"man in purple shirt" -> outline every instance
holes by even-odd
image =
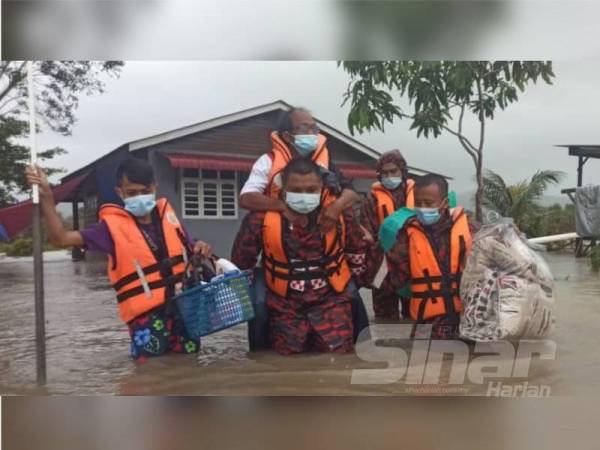
[[[199,340],[191,338],[187,333],[177,309],[170,300],[174,294],[176,283],[182,279],[183,247],[207,258],[213,255],[209,245],[201,241],[194,242],[176,216],[166,199],[155,199],[156,187],[152,166],[144,160],[132,158],[122,162],[117,171],[117,185],[114,189],[124,203],[124,208],[117,205],[103,206],[101,213],[106,219],[86,229],[79,231],[66,231],[55,207],[53,195],[46,177],[41,168],[27,167],[26,174],[29,185],[38,184],[40,188],[40,202],[50,241],[56,246],[67,247],[81,247],[110,255],[109,275],[116,290],[121,318],[128,324],[131,339],[131,355],[138,363],[152,356],[158,356],[168,351],[180,353],[196,353],[199,349]],[[132,266],[140,261],[146,262],[139,268],[152,282],[139,278]],[[127,255],[127,258],[117,258],[118,254]]]
[[[103,253],[115,257],[115,248],[113,240],[107,225],[105,221],[102,220],[97,223],[79,231],[83,239],[83,248],[88,251]],[[154,242],[158,241],[157,229],[154,223],[145,224],[140,222],[141,227],[150,237]],[[185,238],[190,248],[195,248],[196,240],[190,236],[185,226],[181,223]],[[200,248],[203,243],[200,240]]]

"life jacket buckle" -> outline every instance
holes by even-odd
[[[168,259],[164,259],[159,262],[159,272],[162,278],[167,278],[171,276],[172,274],[173,261],[172,260],[167,258]]]

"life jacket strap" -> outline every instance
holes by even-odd
[[[444,277],[445,276],[433,276],[418,278],[411,279],[411,284],[412,286],[416,285],[434,283],[438,282],[442,282],[446,280],[450,282],[460,282],[461,276],[460,274],[455,274]]]
[[[432,299],[436,300],[439,297],[445,297],[449,296],[453,297],[459,295],[459,288],[457,287],[455,288],[443,288],[441,289],[422,292],[412,292],[412,297],[422,299]]]
[[[303,272],[287,273],[283,273],[278,271],[274,268],[269,267],[265,265],[265,269],[269,274],[273,278],[281,279],[289,281],[298,281],[302,280],[304,281],[318,279],[326,279],[333,275],[339,270],[339,266],[335,265],[337,266],[328,269],[324,269],[320,268],[316,270],[310,270]]]
[[[264,260],[266,261],[276,268],[280,268],[292,270],[297,269],[303,269],[310,270],[310,267],[327,265],[333,262],[340,262],[341,258],[343,255],[343,251],[339,250],[336,254],[330,255],[320,258],[311,260],[297,261],[285,263],[275,259],[271,256],[266,254],[263,255]]]
[[[166,272],[176,265],[182,263],[184,260],[183,255],[179,255],[158,262],[149,266],[142,268],[144,275],[160,271],[163,276],[169,276],[170,274]],[[128,284],[139,278],[137,272],[131,272],[131,273],[123,277],[113,284],[113,288],[118,291],[119,290]]]
[[[164,277],[159,280],[152,282],[148,283],[148,285],[151,290],[178,283],[183,280],[183,273]],[[144,286],[139,286],[128,290],[122,293],[117,295],[117,299],[119,303],[128,299],[134,296],[144,292]],[[139,278],[136,271],[134,279]],[[159,269],[156,269],[152,272],[155,272]],[[147,273],[144,269],[144,273],[147,274]]]

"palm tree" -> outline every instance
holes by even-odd
[[[550,185],[559,183],[565,174],[561,171],[547,170],[542,170],[535,173],[530,180],[523,180],[513,185],[507,185],[500,175],[491,170],[486,170],[483,179],[483,203],[484,207],[492,209],[505,217],[511,217],[519,228],[529,235],[535,234],[534,228],[541,218],[539,201],[545,191]]]

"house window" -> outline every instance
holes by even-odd
[[[182,201],[184,218],[195,218],[238,219],[238,211],[237,173],[232,171],[182,169]]]

